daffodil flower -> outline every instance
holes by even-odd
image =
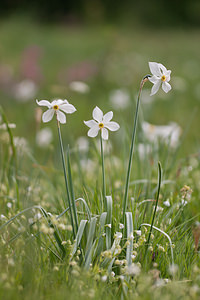
[[[102,139],[107,140],[108,140],[108,130],[113,131],[117,131],[120,127],[118,123],[111,121],[111,120],[113,117],[113,113],[114,112],[110,111],[104,115],[100,108],[96,106],[93,111],[93,119],[95,120],[84,121],[85,125],[86,125],[90,128],[87,134],[90,137],[95,137],[98,135],[99,129],[101,132]]]
[[[152,74],[152,76],[148,78],[151,83],[152,81],[153,85],[151,92],[151,96],[157,93],[159,89],[161,84],[162,84],[162,88],[164,92],[168,93],[171,89],[171,85],[169,84],[170,78],[171,70],[167,70],[161,63],[151,62],[149,62],[149,67]]]
[[[54,115],[54,112],[58,121],[63,124],[66,123],[66,117],[64,113],[66,113],[70,114],[75,112],[76,110],[76,108],[66,100],[63,100],[59,99],[57,100],[53,100],[50,104],[50,102],[46,100],[42,100],[40,101],[36,100],[37,104],[40,106],[47,106],[48,108],[48,110],[42,114],[42,121],[45,123],[51,121]]]

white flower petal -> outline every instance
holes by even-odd
[[[99,122],[102,122],[103,117],[103,113],[100,108],[96,106],[93,111],[93,119],[94,119]]]
[[[64,113],[59,110],[57,110],[57,117],[58,121],[62,124],[66,123],[66,117]]]
[[[113,117],[113,112],[111,111],[107,113],[103,116],[103,123],[106,123],[110,121]]]
[[[154,84],[151,90],[151,92],[150,96],[151,96],[157,93],[161,84],[161,80],[158,80],[160,81],[156,81],[158,82]]]
[[[158,78],[158,77],[154,75],[148,78],[148,80],[152,83],[154,84],[158,82],[159,80],[160,82],[160,78]]]
[[[92,128],[94,126],[98,125],[96,121],[92,120],[88,120],[90,121],[84,121],[84,124],[89,127]]]
[[[40,101],[36,100],[36,103],[40,106],[47,106],[49,109],[51,107],[51,103],[50,102],[46,100],[42,100]]]
[[[111,121],[113,122],[104,123],[104,126],[110,130],[113,131],[117,131],[120,127],[118,123],[116,122],[115,122]]]
[[[165,76],[167,72],[167,71],[166,67],[160,63],[158,65],[159,67],[162,71]]]
[[[96,137],[98,133],[99,129],[99,126],[97,125],[95,126],[94,126],[91,128],[89,130],[87,134],[89,137]]]
[[[58,105],[59,106],[65,102],[61,99],[55,99],[57,100],[53,100],[51,103],[52,108],[54,105]]]
[[[159,66],[159,64],[155,62],[149,62],[149,67],[152,74],[160,77],[162,76]]]
[[[70,103],[66,100],[68,99],[64,99],[63,101],[64,103],[68,104]]]
[[[71,104],[64,103],[59,105],[59,109],[60,109],[66,113],[69,113],[70,114],[75,112],[76,110],[76,108]]]
[[[168,93],[171,89],[171,85],[167,82],[166,81],[162,83],[162,88],[165,93]]]
[[[52,109],[48,109],[47,111],[43,113],[42,117],[42,121],[45,123],[50,121],[53,117],[54,113],[54,110]]]
[[[108,131],[105,127],[101,129],[101,133],[102,139],[107,140],[108,140]]]

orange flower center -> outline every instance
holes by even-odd
[[[99,127],[100,129],[104,127],[104,124],[103,123],[99,123]]]
[[[58,110],[59,108],[59,106],[58,105],[54,105],[53,108],[54,110]]]
[[[166,76],[164,74],[161,78],[161,79],[163,82],[166,81]]]

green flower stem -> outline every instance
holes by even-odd
[[[73,218],[72,211],[71,198],[70,200],[69,186],[66,172],[66,168],[64,154],[62,139],[60,127],[60,124],[58,120],[57,119],[58,132],[60,145],[62,161],[64,174],[66,188],[67,194],[68,203],[70,214],[71,223],[73,232],[73,236],[75,240],[75,228]]]
[[[70,162],[70,155],[69,150],[69,146],[68,144],[67,153],[67,161],[68,173],[69,183],[71,195],[72,208],[73,208],[74,217],[76,228],[76,234],[78,230],[78,219],[76,207],[75,200],[73,185],[72,178]]]
[[[148,77],[150,77],[150,75],[146,75],[142,80],[140,86],[139,92],[137,100],[136,109],[134,120],[134,124],[133,128],[131,144],[129,158],[127,173],[126,177],[125,190],[123,202],[123,224],[125,224],[125,215],[127,207],[127,202],[129,185],[130,177],[132,162],[133,154],[135,139],[137,124],[139,108],[140,98],[141,93],[143,86],[146,81],[148,81]]]
[[[146,254],[149,244],[152,231],[155,217],[158,203],[160,191],[161,184],[162,174],[161,168],[161,164],[162,163],[158,162],[158,187],[156,199],[156,202],[154,210],[152,219],[151,224],[151,225],[147,241],[146,246],[145,255],[146,257]]]
[[[105,174],[104,161],[103,146],[103,142],[101,134],[101,131],[100,133],[100,137],[101,151],[101,155],[102,171],[102,182],[103,188],[102,186],[103,197],[104,209],[106,209],[106,200],[105,202],[106,196],[106,191],[105,178]]]

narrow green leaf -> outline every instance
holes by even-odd
[[[74,246],[72,252],[72,258],[73,256],[76,252],[81,241],[84,231],[86,224],[89,221],[85,220],[81,220],[78,230],[76,237]]]
[[[127,245],[126,255],[126,259],[128,263],[128,265],[131,265],[132,261],[132,257],[131,257],[133,249],[133,224],[132,213],[130,212],[126,212],[126,220],[127,236],[127,240],[129,243],[129,245]]]
[[[111,234],[112,218],[112,197],[110,196],[106,196],[106,206],[107,210],[106,227],[106,248],[109,249],[111,248]]]
[[[95,217],[93,217],[89,223],[89,231],[87,237],[87,241],[85,253],[86,253],[85,255],[86,261],[88,256],[88,255],[92,246],[95,234],[96,226],[97,218]]]

